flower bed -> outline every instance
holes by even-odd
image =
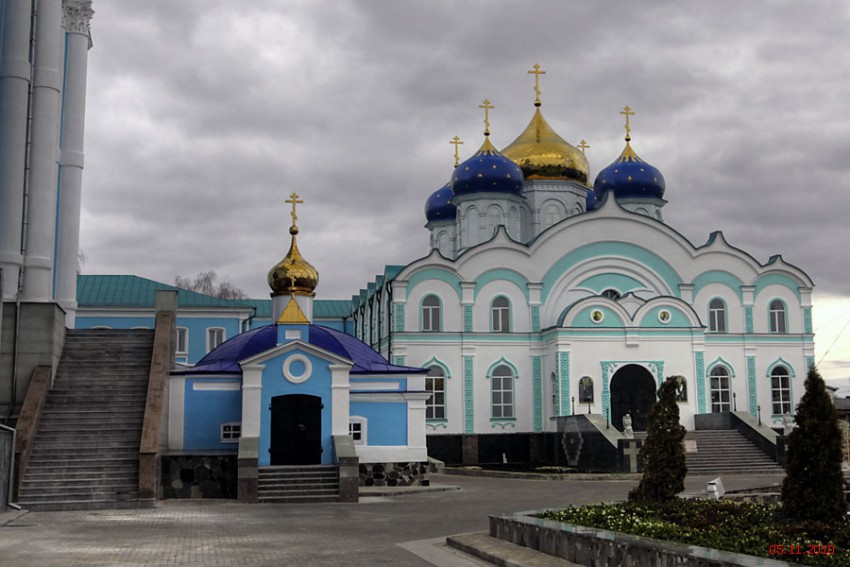
[[[677,500],[664,505],[650,507],[633,503],[592,505],[542,513],[539,517],[564,523],[591,527],[640,536],[809,565],[850,565],[850,524],[830,526],[820,524],[798,525],[783,522],[777,506],[751,502],[700,500]]]

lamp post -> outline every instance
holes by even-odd
[[[587,410],[588,416],[591,412],[591,404],[592,404],[591,400],[589,400],[587,401],[588,405],[588,412]]]
[[[573,396],[571,397],[572,407],[571,405],[572,409],[571,414],[574,415],[575,413],[575,396]]]
[[[761,418],[761,406],[759,405],[757,406],[758,416],[758,425],[760,426],[762,425]]]
[[[732,393],[733,403],[733,411],[737,411],[736,397],[736,393],[734,392]]]
[[[610,423],[610,408],[605,408],[606,416],[606,429],[609,429]]]

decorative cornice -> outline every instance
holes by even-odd
[[[91,47],[90,23],[94,13],[91,7],[92,0],[63,0],[63,10],[64,14],[63,21],[63,26],[68,33],[78,33],[88,36]]]

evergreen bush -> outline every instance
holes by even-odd
[[[643,470],[643,475],[638,486],[629,493],[629,500],[634,502],[661,503],[675,499],[677,494],[684,490],[684,481],[687,471],[683,442],[685,435],[685,429],[679,422],[679,409],[676,400],[677,376],[667,378],[658,390],[658,400],[651,408],[647,417],[647,436],[639,455]]]
[[[783,482],[781,498],[784,516],[789,520],[800,522],[823,522],[831,524],[845,521],[846,505],[843,492],[841,437],[836,409],[825,387],[825,383],[816,368],[811,366],[805,384],[805,392],[797,408],[795,419],[797,424],[788,437],[786,448],[786,476]]]

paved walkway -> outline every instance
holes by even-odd
[[[0,514],[0,567],[151,566],[191,565],[196,566],[358,566],[403,565],[407,567],[483,565],[476,560],[464,559],[436,544],[449,535],[488,530],[488,515],[623,499],[635,480],[564,480],[542,481],[431,475],[435,485],[456,485],[460,489],[385,496],[363,496],[359,504],[245,505],[230,501],[165,501],[155,509],[69,512],[32,512],[21,515]],[[769,485],[781,481],[781,477],[723,477],[727,489]],[[707,476],[687,479],[687,493],[704,493]]]

